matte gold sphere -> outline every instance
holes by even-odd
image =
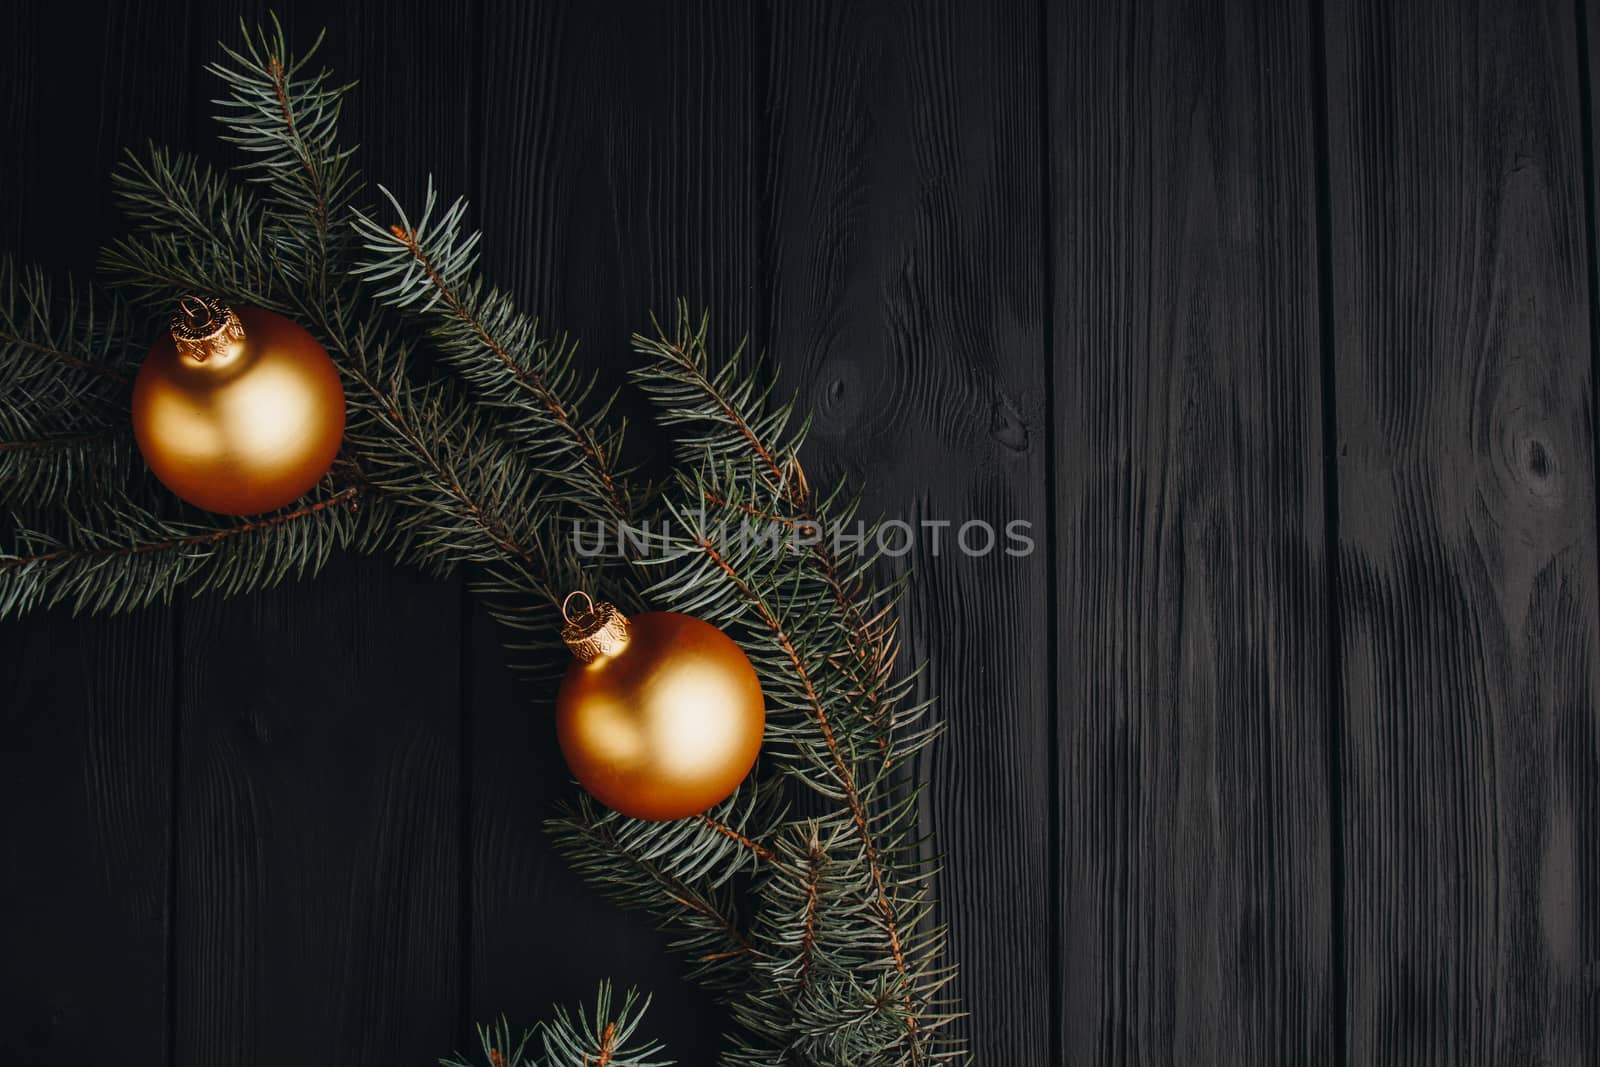
[[[610,614],[577,639],[565,634],[578,659],[568,667],[557,697],[558,737],[568,765],[582,786],[604,805],[637,819],[668,820],[697,815],[733,793],[754,765],[764,733],[764,701],[756,672],[739,646],[715,626],[679,613],[646,613],[624,619],[606,604],[597,609]]]
[[[207,511],[246,516],[282,507],[308,492],[329,469],[340,447],[345,425],[344,395],[338,372],[325,349],[303,328],[279,314],[256,308],[227,309],[215,301],[186,298],[183,315],[175,317],[173,330],[154,341],[138,373],[132,396],[132,419],[137,444],[155,476],[180,498]]]

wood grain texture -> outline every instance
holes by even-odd
[[[1054,324],[1062,842],[1063,1063],[1337,1063],[1333,1047],[1327,722],[1328,706],[1311,29],[1303,3],[1172,2],[1147,5],[1088,4],[1052,7],[1047,22],[1055,291]]]
[[[484,5],[480,179],[474,222],[485,229],[484,270],[550,326],[581,339],[581,358],[609,390],[636,358],[627,350],[630,332],[647,329],[652,307],[670,316],[677,297],[712,310],[724,341],[751,326],[757,305],[759,65],[765,50],[756,5],[730,0],[647,5],[582,0],[534,5],[493,0]],[[507,675],[499,633],[481,613],[473,626],[473,1016],[544,1017],[551,1003],[587,1000],[602,975],[656,995],[647,1025],[682,1063],[712,1063],[729,1021],[704,993],[682,981],[682,966],[639,916],[612,909],[572,875],[538,828],[556,800],[575,790],[556,747],[549,703],[554,687],[519,685]],[[629,432],[632,461],[650,463],[656,439],[644,427]],[[639,397],[628,392],[621,410],[640,415]]]
[[[0,842],[0,1044],[0,1060],[9,1063],[47,1063],[83,1067],[103,1061],[106,1034],[117,1034],[118,1054],[133,1062],[163,1063],[167,1041],[167,936],[172,752],[171,630],[168,610],[150,610],[119,619],[80,623],[56,615],[0,626],[0,809],[8,813]]]
[[[1600,758],[1593,357],[1599,351],[1593,146],[1600,25],[1594,1],[1220,0],[678,2],[26,0],[0,11],[0,247],[53,267],[84,270],[116,224],[106,176],[121,147],[153,138],[227,160],[211,122],[215,43],[275,7],[299,47],[328,26],[323,62],[361,83],[344,116],[364,170],[415,205],[431,169],[445,197],[473,196],[489,277],[583,343],[583,359],[613,383],[632,362],[626,336],[679,296],[712,310],[721,347],[752,329],[816,420],[806,459],[814,479],[863,486],[868,509],[911,521],[1028,520],[1034,556],[966,558],[949,528],[919,538],[903,631],[950,735],[911,771],[931,786],[922,814],[946,859],[938,883],[977,1063],[1588,1063],[1600,1042]],[[338,559],[318,582],[105,621],[44,615],[0,629],[0,1061],[70,1066],[117,1061],[188,1064],[421,1064],[468,1041],[462,1023],[505,1013],[518,1025],[590,996],[603,975],[656,993],[648,1027],[682,1063],[712,1063],[729,1022],[642,921],[595,896],[550,848],[539,822],[571,789],[539,688],[513,679],[493,625],[461,592],[373,560]],[[1326,99],[1328,173],[1317,174],[1317,95]],[[648,463],[659,440],[639,425],[631,450]],[[1318,248],[1319,187],[1332,240]]]
[[[1496,5],[1389,4],[1336,0],[1326,10],[1334,279],[1345,710],[1343,785],[1350,1061],[1364,1063],[1588,1063],[1600,1044],[1595,961],[1597,782],[1596,566],[1593,425],[1579,81],[1573,5],[1555,2]]]
[[[151,63],[151,57],[184,45],[188,14],[187,0],[60,0],[4,4],[4,61],[0,71],[6,152],[0,166],[0,247],[50,269],[90,276],[98,249],[117,228],[109,174],[127,146],[141,146],[150,139],[173,144],[185,143],[188,98],[197,72],[187,63]]]
[[[383,561],[342,558],[317,579],[234,602],[204,601],[184,618],[175,986],[178,1064],[421,1063],[465,1043],[462,926],[465,724],[458,669],[462,636],[459,582],[429,582]],[[342,129],[370,183],[385,182],[409,203],[419,203],[429,167],[448,185],[465,180],[469,123],[471,26],[443,4],[374,2],[329,6],[312,2],[274,3],[293,50],[303,53],[324,27],[328,35],[317,62],[361,83],[342,114]],[[249,2],[206,6],[196,14],[199,62],[221,57],[216,40],[236,41],[239,17],[260,24],[269,4]],[[215,80],[207,76],[194,104],[199,139],[212,158],[228,158],[215,139]]]
[[[667,315],[680,297],[696,309],[706,307],[735,339],[751,326],[758,309],[759,71],[765,47],[756,6],[727,0],[641,5],[621,2],[524,4],[489,0],[484,11],[483,105],[478,219],[494,240],[485,253],[498,281],[516,290],[551,326],[583,340],[587,363],[609,376],[634,365],[627,337],[648,327],[652,308]]]
[[[0,812],[0,1016],[0,1061],[73,1066],[104,1062],[106,1033],[115,1033],[117,1055],[129,1062],[163,1063],[167,1046],[167,962],[173,706],[171,610],[156,608],[118,619],[74,621],[63,611],[0,625]],[[96,249],[114,220],[107,176],[122,144],[152,137],[179,141],[191,70],[174,66],[153,69],[136,58],[162,44],[157,24],[163,17],[185,22],[185,3],[9,3],[0,10],[0,161],[0,248],[59,272],[89,276]],[[48,43],[71,40],[73,61],[65,62]]]
[[[331,568],[315,584],[292,586],[235,601],[201,600],[186,612],[181,635],[179,810],[175,994],[177,1064],[420,1063],[460,1042],[460,714],[456,654],[459,620],[456,591],[372,560]]]
[[[1047,432],[1039,95],[1042,73],[1035,3],[774,4],[769,89],[768,220],[765,238],[770,285],[767,342],[788,387],[815,419],[805,458],[814,485],[845,478],[863,491],[865,515],[949,525],[920,530],[914,551],[889,565],[914,569],[901,616],[908,657],[927,664],[917,695],[936,696],[947,735],[913,770],[927,784],[922,819],[944,861],[936,886],[959,974],[951,990],[971,1015],[954,1026],[982,1063],[1047,1063],[1053,961],[1049,936],[1049,680],[1046,500]],[[957,543],[962,525],[982,521],[999,531],[995,550],[970,556]],[[1006,555],[1006,526],[1027,521],[1040,550],[1025,558]],[[966,543],[980,550],[985,541],[973,527]]]

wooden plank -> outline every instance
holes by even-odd
[[[1596,567],[1591,340],[1577,31],[1569,2],[1437,6],[1332,0],[1326,14],[1339,462],[1338,472],[1345,708],[1343,768],[1349,1051],[1351,1062],[1573,1063],[1590,1061],[1600,1042],[1596,989],[1600,753],[1597,749]]]
[[[86,1064],[104,1058],[106,1033],[115,1034],[118,1057],[153,1064],[165,1061],[173,704],[172,612],[154,608],[114,620],[74,620],[59,611],[0,626],[0,895],[0,1062]],[[11,147],[0,159],[0,247],[23,259],[86,277],[113,217],[108,174],[122,143],[181,137],[190,70],[142,59],[165,47],[171,21],[184,22],[185,3],[57,3],[29,0],[0,10],[0,142]],[[49,46],[71,41],[70,63]]]
[[[1311,25],[1306,4],[1218,2],[1057,5],[1047,17],[1053,226],[1059,719],[1062,804],[1063,1063],[1335,1063],[1333,1040],[1328,757],[1328,692]]]
[[[459,665],[461,635],[460,584],[426,581],[383,560],[339,559],[318,580],[235,601],[205,600],[184,617],[176,993],[178,1064],[424,1063],[462,1044],[463,729]],[[319,62],[360,83],[343,113],[343,128],[368,176],[416,202],[430,167],[447,183],[465,180],[471,47],[470,25],[441,4],[372,2],[325,7],[315,3],[275,4],[294,48],[305,49],[324,25],[330,32]],[[205,6],[193,30],[202,59],[214,57],[218,37],[236,40],[239,14],[256,23],[267,5],[252,3]],[[208,78],[195,107],[209,117],[215,85]],[[199,131],[211,150],[215,127],[206,117]]]
[[[49,269],[90,276],[99,247],[115,232],[117,221],[109,175],[127,145],[141,146],[150,139],[179,144],[185,134],[188,96],[194,71],[189,64],[151,64],[150,55],[170,52],[175,34],[181,40],[188,13],[186,0],[75,0],[71,3],[23,0],[5,5],[5,64],[0,70],[0,85],[6,89],[0,111],[6,143],[14,148],[0,164],[0,247]]]
[[[634,365],[627,336],[648,325],[651,308],[668,314],[680,296],[694,307],[710,307],[719,323],[734,336],[749,328],[758,312],[759,70],[765,45],[753,6],[726,0],[697,0],[677,5],[563,2],[527,7],[507,0],[487,0],[484,31],[482,147],[478,215],[496,247],[485,248],[486,264],[557,327],[587,341],[589,363],[613,373]]]
[[[456,650],[458,620],[456,590],[372,560],[332,568],[317,582],[232,601],[203,599],[186,614],[181,636],[182,696],[175,994],[178,1064],[391,1063],[428,1061],[460,1042],[460,713]]]
[[[913,770],[927,786],[923,822],[944,862],[936,886],[959,974],[951,990],[971,1016],[954,1025],[983,1063],[1041,1063],[1053,1060],[1048,1044],[1053,957],[1049,934],[1050,682],[1046,383],[1039,12],[1036,3],[878,5],[823,2],[773,6],[769,101],[772,125],[767,165],[771,218],[763,241],[770,273],[768,345],[815,422],[805,458],[814,484],[831,486],[842,476],[864,491],[864,512],[911,522],[949,522],[947,529],[921,528],[914,551],[890,565],[915,571],[901,614],[908,654],[927,664],[918,695],[934,697],[949,734]],[[999,531],[994,552],[968,556],[956,542],[959,527],[978,519]],[[1029,521],[1038,551],[1022,559],[1005,554],[1007,523]]]
[[[481,180],[474,217],[485,232],[484,267],[495,283],[513,291],[548,324],[582,339],[581,359],[612,387],[634,360],[626,347],[629,332],[647,327],[651,307],[668,312],[677,296],[713,309],[725,338],[751,326],[757,303],[759,64],[765,51],[757,6],[734,0],[702,0],[676,5],[488,0],[483,13]],[[682,965],[638,916],[611,908],[573,875],[543,835],[538,824],[573,787],[556,747],[549,703],[555,686],[528,687],[510,679],[494,626],[480,614],[473,627],[473,1015],[482,1020],[504,1012],[517,1021],[545,1016],[551,1003],[587,1000],[603,975],[655,994],[647,1026],[681,1063],[711,1063],[730,1022],[704,992],[682,981]],[[649,460],[651,434],[641,421],[632,432],[631,454]]]
[[[172,751],[171,612],[157,609],[114,620],[79,622],[54,614],[0,626],[0,803],[6,813],[0,848],[0,954],[0,1058],[11,1063],[89,1064],[103,1053],[106,1033],[118,1034],[118,1046],[139,1062],[163,1062],[167,1041],[166,1007]]]

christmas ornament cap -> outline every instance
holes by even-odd
[[[574,591],[565,598],[562,605],[562,613],[566,624],[561,633],[562,639],[577,660],[587,665],[604,656],[614,655],[626,647],[631,632],[627,617],[612,604],[605,602],[595,603],[585,591]],[[572,601],[580,596],[588,607],[574,613],[568,611]]]
[[[182,297],[169,323],[169,330],[179,354],[202,364],[214,356],[225,354],[229,348],[244,339],[243,325],[237,313],[217,299],[190,294]]]

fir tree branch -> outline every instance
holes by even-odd
[[[312,187],[320,187],[322,183],[318,173],[317,160],[306,148],[297,128],[286,82],[286,71],[276,51],[267,57],[267,70],[287,135],[291,143],[296,146],[296,152],[307,175],[307,184]],[[324,240],[329,230],[328,219],[328,203],[325,197],[319,196],[314,201],[312,214],[315,230]]]
[[[437,386],[414,387],[405,379],[405,348],[370,335],[375,324],[346,325],[350,316],[336,289],[329,303],[308,305],[306,312],[333,349],[342,354],[341,369],[355,387],[346,397],[356,414],[347,427],[346,442],[362,459],[367,475],[400,509],[400,523],[412,533],[411,552],[435,565],[477,564],[486,567],[481,583],[494,597],[515,600],[529,596],[554,605],[562,594],[550,584],[555,569],[537,531],[552,522],[537,480],[496,437],[484,432],[476,413],[458,397]]]
[[[242,46],[235,48],[224,45],[225,62],[213,63],[208,69],[223,82],[228,95],[214,102],[219,106],[218,118],[228,131],[223,139],[239,146],[250,157],[242,172],[267,190],[266,203],[286,254],[280,258],[280,267],[317,297],[326,296],[330,270],[340,244],[333,221],[347,206],[355,184],[349,161],[354,151],[338,143],[338,124],[343,97],[351,86],[333,84],[328,70],[308,74],[308,67],[322,43],[322,34],[298,59],[290,56],[280,23],[272,15],[270,28],[253,31],[241,21]]]
[[[133,544],[98,547],[69,548],[23,556],[0,556],[0,572],[26,567],[52,563],[97,561],[211,545],[236,537],[273,529],[309,518],[329,508],[338,507],[354,508],[359,491],[352,487],[339,491],[331,496],[279,513],[185,536]]]
[[[70,284],[57,288],[36,268],[18,268],[9,257],[0,256],[0,437],[16,440],[87,430],[126,410],[128,387],[137,365],[126,333],[126,310],[118,300],[94,289]]]
[[[852,636],[851,648],[861,695],[874,706],[871,717],[879,733],[876,741],[886,770],[893,766],[894,756],[890,749],[890,731],[884,728],[881,688],[891,675],[897,649],[890,626],[886,622],[893,604],[885,602],[871,618],[867,617],[856,600],[862,593],[862,579],[858,576],[847,586],[839,559],[827,546],[827,528],[822,519],[802,510],[798,514],[784,515],[745,502],[731,501],[714,492],[702,491],[702,499],[708,504],[783,527],[797,534],[803,531],[815,535],[802,540],[810,552],[836,606],[844,614]],[[804,483],[803,470],[796,461],[790,467]]]
[[[133,448],[131,431],[127,425],[103,425],[87,429],[53,433],[40,433],[25,439],[0,440],[0,495],[11,508],[46,507],[58,511],[67,506],[89,507],[120,491],[131,477]]]
[[[493,548],[522,566],[530,578],[542,577],[543,569],[537,550],[520,540],[511,528],[511,524],[464,486],[465,479],[457,466],[444,457],[434,441],[423,434],[402,411],[395,394],[384,389],[357,370],[350,373],[367,390],[385,427],[408,448],[410,456],[428,472],[475,528]]]
[[[286,305],[276,292],[279,270],[276,234],[269,225],[269,214],[257,197],[230,177],[190,156],[150,145],[144,158],[128,151],[111,178],[118,205],[135,230],[101,251],[102,268],[147,300],[159,301],[162,314],[168,311],[174,281],[185,291],[199,290],[212,297],[284,310]]]
[[[128,341],[127,309],[120,301],[97,289],[73,284],[53,285],[36,269],[18,269],[7,259],[0,259],[0,507],[58,517],[68,511],[101,515],[107,502],[117,500],[124,490],[139,496],[146,481],[134,459],[128,409],[135,345]]]
[[[709,315],[703,315],[696,326],[690,318],[686,303],[679,301],[676,330],[670,336],[653,314],[651,320],[657,336],[633,335],[634,349],[652,360],[634,376],[661,405],[664,424],[709,428],[681,443],[687,458],[696,459],[703,448],[718,454],[747,453],[759,477],[773,492],[795,506],[803,502],[810,492],[803,477],[793,472],[793,456],[804,433],[803,427],[790,441],[788,431],[794,404],[781,405],[757,418],[747,413],[765,407],[773,388],[756,386],[759,374],[742,365],[743,345],[718,373],[710,370],[707,346]],[[779,462],[787,444],[789,462]]]
[[[799,981],[803,991],[814,967],[817,948],[818,889],[822,865],[825,858],[814,832],[807,853],[807,863],[805,869],[805,904],[802,915],[802,934],[800,946]]]
[[[892,896],[878,853],[866,808],[855,780],[854,771],[837,738],[827,709],[819,696],[810,672],[778,616],[759,593],[730,564],[713,544],[703,538],[698,540],[699,547],[746,599],[783,654],[804,690],[817,725],[831,756],[835,779],[843,792],[845,802],[860,838],[873,885],[875,901],[897,972],[903,980],[908,973]],[[917,1024],[909,993],[905,994],[906,1020],[914,1044],[917,1037]]]
[[[391,231],[413,257],[417,259],[450,314],[475,334],[486,350],[496,358],[518,388],[530,394],[567,433],[589,462],[615,515],[626,516],[628,512],[618,486],[611,459],[587,427],[577,422],[538,372],[526,369],[513,359],[504,345],[492,335],[461,294],[447,284],[421,250],[415,235],[393,225]]]
[[[702,823],[715,832],[735,842],[752,853],[765,862],[770,863],[776,862],[776,856],[761,843],[746,836],[735,829],[707,814],[696,816]]]
[[[533,461],[552,478],[571,486],[570,502],[611,520],[627,520],[631,512],[616,460],[621,437],[600,432],[610,400],[586,418],[578,414],[594,386],[575,379],[568,347],[541,339],[536,322],[518,313],[507,295],[486,287],[473,273],[480,234],[464,231],[465,201],[459,199],[435,219],[437,196],[430,179],[421,214],[415,225],[388,189],[380,189],[401,221],[386,226],[358,212],[355,225],[367,255],[357,273],[375,286],[385,304],[414,315],[430,329],[445,358],[484,401],[511,415],[504,428],[529,446]]]
[[[878,744],[886,770],[894,762],[878,689],[891,673],[896,649],[892,633],[881,624],[891,605],[886,602],[870,617],[860,605],[863,569],[847,581],[842,563],[829,544],[827,516],[812,505],[812,494],[798,455],[805,428],[788,435],[793,405],[782,406],[759,421],[744,414],[751,403],[764,403],[770,390],[757,392],[751,384],[759,377],[759,369],[742,365],[742,347],[719,373],[710,370],[706,316],[693,326],[685,305],[679,304],[676,329],[670,336],[654,317],[655,338],[634,334],[634,349],[653,358],[653,363],[635,374],[643,387],[665,407],[664,419],[678,424],[703,427],[696,442],[720,455],[745,455],[770,494],[774,507],[762,509],[750,504],[732,505],[716,493],[704,493],[706,501],[788,527],[817,532],[805,542],[821,577],[850,628],[857,683],[874,709],[872,714],[880,730]],[[849,513],[834,519],[835,529],[850,519]]]
[[[222,525],[193,520],[175,520],[155,515],[121,494],[106,502],[94,522],[74,518],[65,537],[29,528],[16,531],[19,542],[15,549],[0,549],[0,618],[66,602],[78,611],[121,612],[169,598],[173,591],[186,584],[196,593],[212,588],[226,594],[271,586],[291,574],[315,573],[338,547],[372,548],[393,543],[380,505],[360,499],[354,487],[323,493],[291,509]]]
[[[709,892],[693,887],[673,867],[699,866],[681,854],[651,858],[651,852],[628,840],[628,835],[642,832],[636,821],[597,812],[589,801],[584,799],[549,824],[559,847],[583,874],[605,875],[601,887],[620,903],[652,913],[669,928],[683,932],[675,946],[703,965],[757,954],[727,904],[713,899]],[[677,906],[667,910],[665,903]],[[728,976],[717,976],[725,983]]]
[[[912,795],[894,802],[885,764],[864,779],[857,778],[860,742],[871,738],[887,753],[887,741],[924,714],[925,705],[895,710],[907,683],[889,683],[893,657],[861,657],[856,643],[884,617],[882,611],[847,613],[872,559],[862,556],[849,572],[821,567],[816,554],[739,549],[731,554],[718,545],[725,532],[715,521],[675,503],[674,516],[687,529],[657,562],[677,568],[654,589],[687,606],[731,621],[746,613],[777,656],[753,655],[770,699],[804,712],[813,732],[769,718],[769,744],[793,745],[801,779],[841,803],[843,820],[826,819],[840,870],[862,872],[836,884],[825,912],[815,856],[783,850],[762,889],[756,933],[768,950],[755,969],[778,985],[753,984],[734,1004],[745,1027],[769,1040],[766,1050],[741,1053],[737,1062],[764,1063],[797,1051],[801,1062],[855,1061],[916,1064],[960,1056],[958,1048],[931,1035],[949,1019],[934,1000],[950,973],[936,962],[943,948],[939,929],[909,935],[926,920],[928,905],[901,829],[913,819]],[[739,406],[765,396],[746,380],[736,384],[741,400],[706,395],[710,374],[682,374],[678,357],[692,346],[663,342],[638,379],[710,458],[697,478],[683,479],[682,498],[744,516],[777,518],[786,530],[816,522],[809,492],[778,491],[771,467],[750,456],[733,421],[781,436],[786,416],[747,417]],[[697,557],[733,592],[738,606],[707,591],[707,572],[688,563]],[[821,986],[813,978],[825,920],[832,968]],[[876,941],[884,946],[883,970],[860,946]],[[906,736],[906,752],[926,744],[934,730]],[[874,923],[860,927],[851,898],[863,902]],[[874,987],[862,978],[883,973],[887,984]],[[785,455],[782,444],[767,444],[767,456]],[[892,1005],[893,1026],[881,1015]],[[804,481],[791,473],[786,485]]]
[[[17,351],[41,356],[55,361],[65,366],[91,374],[116,385],[126,386],[131,384],[131,378],[126,374],[108,367],[96,365],[64,349],[30,340],[6,329],[0,328],[0,345]]]
[[[662,1058],[664,1050],[660,1044],[637,1037],[641,1022],[650,1002],[631,989],[616,1006],[609,981],[601,985],[592,1012],[581,1009],[573,1014],[558,1005],[553,1019],[516,1038],[503,1019],[494,1027],[478,1027],[479,1042],[487,1067],[671,1067],[673,1061]],[[470,1062],[458,1057],[440,1060],[441,1067],[474,1067]],[[536,1044],[544,1058],[535,1061],[531,1049]]]

